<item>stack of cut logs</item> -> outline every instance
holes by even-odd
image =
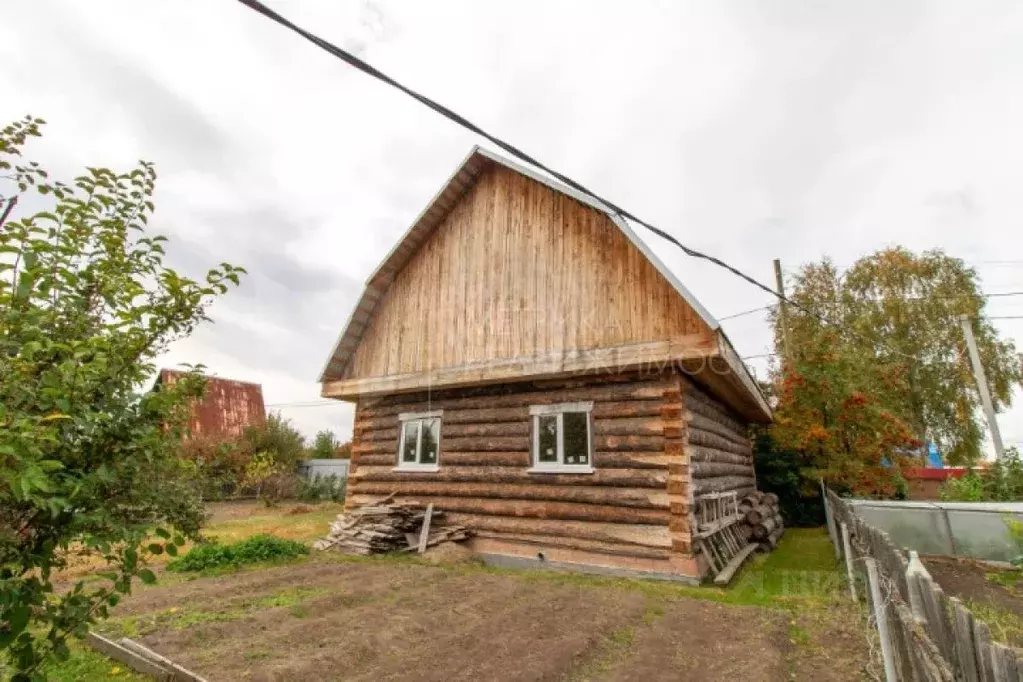
[[[773,493],[766,493],[755,491],[742,498],[739,502],[739,511],[744,517],[740,524],[741,530],[746,539],[760,544],[759,550],[767,552],[774,549],[784,532],[784,526],[778,503],[778,496]]]
[[[420,550],[450,541],[457,542],[467,540],[471,533],[470,529],[457,525],[439,525],[443,518],[443,512],[426,509],[416,502],[404,503],[392,501],[388,498],[374,504],[361,506],[340,514],[330,526],[330,533],[312,546],[317,550],[336,549],[346,554],[367,555],[382,553]],[[428,524],[426,538],[421,537],[424,523]]]

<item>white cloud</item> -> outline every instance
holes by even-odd
[[[771,258],[780,257],[789,269],[826,254],[842,265],[885,244],[943,248],[978,265],[989,291],[1023,289],[1020,267],[987,262],[1023,259],[1021,175],[1023,80],[1023,10],[1010,1],[965,5],[953,2],[759,2],[516,3],[281,0],[270,5],[301,25],[348,48],[695,246],[729,260],[767,283],[772,281]],[[263,382],[269,404],[317,399],[316,375],[364,280],[476,139],[405,97],[372,80],[236,3],[39,0],[7,7],[0,29],[0,119],[34,112],[52,123],[31,155],[65,175],[86,164],[124,166],[139,158],[154,160],[160,172],[156,226],[179,241],[171,255],[189,269],[223,260],[249,265],[253,276],[214,308],[217,324],[174,348],[169,359],[202,361],[220,375]],[[658,244],[657,251],[713,313],[720,317],[769,302],[769,296],[719,270]],[[771,344],[761,314],[724,323],[742,355],[761,354]],[[308,433],[329,426],[347,435],[351,410],[295,407],[288,412]],[[1002,420],[1007,441],[1023,441],[1023,401]],[[1023,314],[1023,299],[992,300],[992,314]],[[998,328],[1021,341],[1023,321],[1003,321]]]

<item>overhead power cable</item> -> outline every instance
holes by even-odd
[[[758,312],[769,310],[775,307],[778,304],[769,304],[722,317],[716,318],[720,322],[725,321]],[[1010,292],[1001,292],[981,294],[982,298],[1002,297],[1023,296],[1023,291],[1012,291]],[[935,300],[931,297],[899,297],[905,300],[911,301],[920,300]],[[942,297],[937,300],[956,300],[955,297]],[[997,318],[988,318],[991,319],[999,319]]]
[[[303,29],[256,0],[237,0],[248,7],[304,37],[309,41],[361,71],[397,89],[466,129],[486,139],[510,154],[544,171],[566,185],[595,199],[617,214],[639,224],[683,250],[689,256],[709,261],[761,289],[798,308],[802,307],[786,298],[770,287],[716,257],[700,252],[685,245],[670,234],[641,219],[568,177],[547,166],[537,159],[492,134],[450,109],[400,83],[354,55]]]
[[[339,403],[335,400],[311,400],[313,401],[308,401],[284,403],[278,403],[266,404],[265,407],[270,408],[287,408],[310,407],[317,407],[330,405],[337,406]]]
[[[687,246],[670,234],[624,209],[594,192],[567,176],[553,169],[527,153],[485,130],[449,108],[413,90],[347,51],[303,29],[257,0],[237,0],[242,4],[282,26],[294,32],[339,59],[368,75],[395,88],[465,129],[478,135],[520,160],[542,170],[566,185],[592,198],[620,216],[636,223],[679,248],[690,257],[701,259],[712,263],[826,325],[833,325],[826,318],[794,301],[767,285],[720,259]],[[892,348],[887,349],[892,353],[916,361],[915,357]]]
[[[720,322],[725,321],[761,311],[765,311],[775,307],[776,304],[771,304],[744,311],[716,319]]]

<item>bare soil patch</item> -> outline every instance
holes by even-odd
[[[121,626],[129,622],[146,645],[211,679],[280,682],[294,680],[550,680],[560,682],[587,680],[656,682],[660,680],[742,680],[752,682],[792,679],[857,680],[865,659],[865,641],[849,649],[806,646],[791,639],[791,612],[710,602],[646,588],[640,583],[602,584],[532,573],[495,572],[472,565],[388,559],[349,560],[319,554],[310,561],[167,584],[140,591],[116,611]]]
[[[973,613],[991,627],[993,637],[997,640],[1016,647],[1023,647],[1023,574],[1017,569],[1003,568],[975,560],[946,557],[927,557],[922,560],[936,582],[949,594],[960,598]]]
[[[991,605],[1014,614],[1023,619],[1023,595],[1018,588],[1009,587],[999,582],[998,577],[1004,576],[1003,582],[1011,586],[1015,581],[1012,576],[1018,575],[1018,571],[1004,569],[972,560],[947,557],[927,557],[922,559],[931,575],[946,592],[966,601]]]
[[[785,637],[787,618],[785,613],[752,607],[732,606],[687,599],[664,605],[664,615],[637,633],[628,654],[615,662],[612,668],[598,678],[610,682],[647,682],[651,680],[699,680],[709,682],[740,680],[747,682],[769,682],[786,679],[785,652],[788,646]]]

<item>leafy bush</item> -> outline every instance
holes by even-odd
[[[309,548],[301,543],[266,534],[261,534],[236,543],[222,544],[214,542],[196,546],[184,556],[169,563],[167,569],[173,571],[201,571],[218,567],[233,566],[299,557],[309,554]]]
[[[945,501],[979,502],[984,501],[1023,501],[1023,461],[1017,448],[1012,447],[1007,449],[1001,458],[995,460],[989,469],[983,472],[971,469],[961,478],[948,480],[939,491],[940,498]]]
[[[329,430],[322,430],[316,434],[313,445],[309,452],[310,458],[330,459],[336,457],[336,453],[337,449],[341,444],[333,432]]]
[[[812,477],[813,469],[800,452],[779,447],[766,430],[758,430],[755,440],[756,474],[758,489],[777,494],[782,515],[787,527],[814,527],[823,525],[825,521],[823,504],[818,480]]]
[[[346,494],[346,479],[333,474],[328,476],[318,476],[301,479],[296,496],[298,500],[305,502],[326,501],[343,502]]]
[[[30,138],[40,136],[42,120],[29,118],[0,129],[0,650],[10,663],[11,679],[20,682],[39,678],[42,665],[50,658],[68,659],[68,636],[80,637],[130,590],[135,578],[151,583],[156,577],[145,565],[145,551],[176,553],[176,542],[142,544],[154,531],[164,540],[185,541],[181,535],[197,535],[204,512],[190,485],[192,472],[175,453],[192,404],[206,388],[200,371],[191,371],[173,385],[142,391],[156,372],[155,362],[173,342],[187,337],[206,319],[209,305],[239,281],[240,269],[224,263],[193,280],[164,265],[165,239],[148,228],[154,210],[155,168],[144,162],[125,173],[91,167],[70,183],[55,181],[35,162],[21,161],[21,149]],[[56,573],[67,566],[69,555],[91,559],[103,566],[97,581],[79,581],[67,589],[55,589]]]
[[[278,412],[271,412],[264,424],[247,428],[238,446],[248,455],[247,460],[259,453],[272,453],[273,463],[289,470],[293,470],[297,462],[305,457],[305,441],[300,432],[285,418]]]

